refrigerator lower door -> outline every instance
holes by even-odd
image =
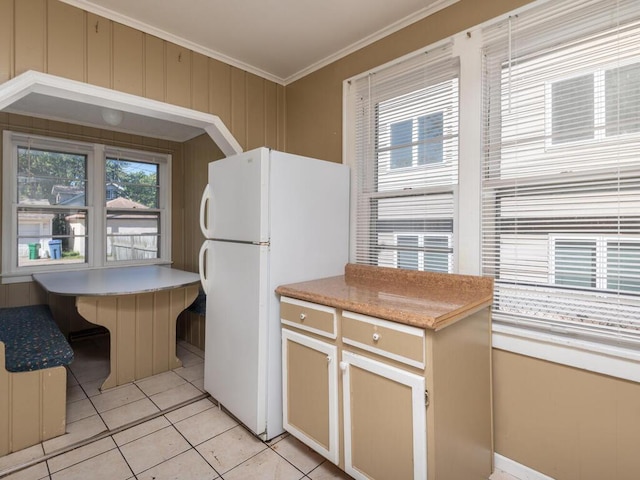
[[[267,246],[208,240],[206,244],[207,291],[204,386],[206,391],[258,436],[264,436],[266,431],[266,392],[267,370],[268,278],[269,251]]]

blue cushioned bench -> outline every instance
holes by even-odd
[[[6,308],[0,308],[0,340],[5,346],[5,369],[10,372],[21,372],[68,365],[73,359],[74,354],[69,344],[57,325],[47,304]]]
[[[73,359],[73,351],[57,325],[48,306],[44,305],[0,308],[0,456],[34,445],[43,441],[65,433],[66,425],[66,367]]]

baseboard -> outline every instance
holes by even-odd
[[[543,474],[496,453],[494,455],[494,467],[507,473],[521,480],[555,480],[553,478]]]

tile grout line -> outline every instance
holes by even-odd
[[[93,436],[66,446],[37,458],[9,468],[0,472],[0,479],[45,461],[89,444],[116,434],[143,423],[154,419],[188,405],[210,397],[209,393],[202,393],[201,395],[184,401],[175,405],[154,413],[142,418],[116,428],[112,430],[108,429]]]
[[[186,451],[192,450],[196,452],[213,470],[220,480],[223,478],[222,475],[215,468],[201,453],[197,448],[197,445],[201,445],[209,440],[206,440],[196,445],[191,443],[186,437],[176,426],[176,424],[167,419],[169,422],[171,428],[172,428],[186,441],[190,448]],[[167,459],[162,462],[147,469],[140,473],[143,473],[148,470],[156,467],[169,460],[171,460]],[[170,458],[174,458],[185,453],[186,452],[182,452]],[[218,434],[220,435],[231,429],[228,429]],[[221,409],[218,404],[217,408]]]

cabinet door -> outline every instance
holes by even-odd
[[[392,478],[396,480],[411,479],[426,479],[427,465],[425,387],[424,377],[345,350],[340,367],[343,373],[344,444],[345,462],[345,471],[354,478],[364,480],[375,479],[380,480]]]
[[[282,333],[283,377],[283,421],[284,429],[334,463],[338,464],[338,434],[337,347],[328,343],[283,328]]]

